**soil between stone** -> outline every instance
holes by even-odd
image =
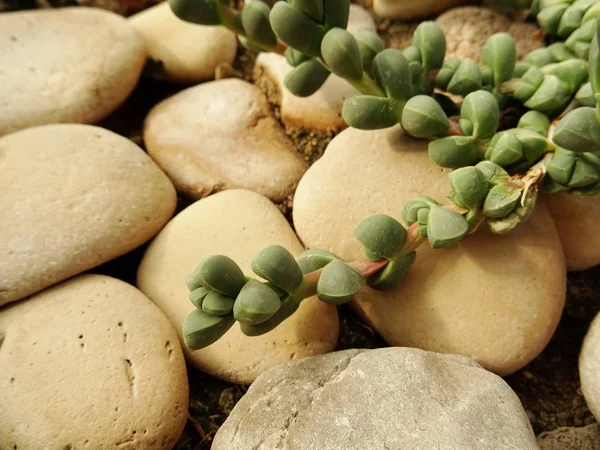
[[[584,426],[594,421],[580,390],[577,362],[583,338],[591,321],[600,310],[600,266],[583,272],[569,274],[566,307],[554,337],[541,355],[523,369],[505,379],[522,401],[536,434],[563,426]],[[247,388],[218,380],[189,366],[190,398],[189,418],[183,434],[175,448],[179,450],[209,450],[213,436]],[[143,148],[142,130],[145,117],[155,104],[184,88],[167,84],[150,77],[157,75],[156,66],[149,65],[146,75],[123,106],[99,125],[125,136]],[[341,326],[337,349],[385,347],[385,343],[373,330],[361,322],[347,305],[339,308]],[[237,73],[250,82],[256,78],[258,86],[265,92],[271,103],[274,116],[279,119],[278,92],[271,81],[254,73],[254,56],[241,48],[230,73]],[[135,285],[137,268],[147,244],[90,272],[113,276]],[[316,134],[308,130],[285,129],[300,152],[311,163],[318,159],[333,136]],[[0,11],[80,4],[99,6],[111,5],[105,9],[113,9],[110,0],[103,2],[61,0],[57,1],[39,0],[0,0]],[[407,46],[415,24],[390,21],[378,21],[378,28],[389,45],[399,48]],[[125,16],[131,10],[142,9],[141,3],[132,2],[126,6],[113,7]],[[279,205],[291,224],[292,197]],[[181,211],[191,203],[180,197],[177,212]],[[360,2],[370,4],[370,0]],[[146,6],[154,3],[146,1]]]

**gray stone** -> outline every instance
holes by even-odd
[[[549,432],[542,433],[537,439],[540,450],[600,450],[600,426],[596,423],[583,427],[562,427]]]
[[[468,449],[487,450],[512,449],[525,450],[538,448],[530,424],[518,398],[501,378],[485,370],[468,358],[456,355],[443,355],[411,348],[386,348],[374,350],[348,350],[281,364],[260,376],[237,405],[215,437],[212,450],[291,450],[376,449],[447,450]]]

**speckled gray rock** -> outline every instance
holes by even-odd
[[[579,368],[581,385],[581,389],[589,408],[594,415],[597,421],[600,421],[600,312],[592,322],[584,340],[579,360]]]
[[[104,118],[122,104],[133,90],[141,74],[146,58],[146,52],[143,40],[132,25],[119,15],[99,9],[87,7],[83,8],[64,8],[6,13],[0,14],[0,135],[32,126],[53,123],[94,123]]]
[[[186,423],[188,407],[188,383],[185,363],[177,335],[168,320],[152,302],[138,290],[124,282],[102,275],[82,275],[39,293],[29,300],[0,308],[0,450],[169,450],[173,448]]]
[[[517,396],[500,377],[484,370],[470,359],[455,355],[443,355],[410,348],[386,348],[374,350],[348,350],[282,364],[260,376],[237,405],[215,437],[212,450],[363,450],[368,449],[453,450],[462,449],[495,450],[504,449],[537,450],[535,438],[525,412]]]
[[[583,427],[562,427],[549,432],[545,432],[538,436],[537,440],[540,450],[600,450],[600,426],[596,423]]]

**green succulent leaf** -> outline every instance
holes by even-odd
[[[327,29],[338,28],[346,29],[348,24],[350,7],[350,0],[323,0],[325,17],[325,26]]]
[[[496,33],[489,38],[484,45],[482,55],[482,60],[485,65],[491,68],[493,75],[493,85],[496,86],[505,81],[509,80],[513,73],[516,62],[516,47],[514,39],[507,33]]]
[[[436,22],[430,21],[420,22],[413,35],[413,45],[419,49],[421,56],[421,63],[425,72],[442,67],[444,60],[446,49],[446,41],[445,36],[441,28]]]
[[[514,93],[513,94],[514,97],[521,102],[524,102],[531,98],[540,87],[544,80],[544,75],[537,67],[532,67],[522,76]]]
[[[377,54],[373,60],[372,67],[373,76],[375,80],[384,90],[387,96],[392,99],[406,101],[412,96],[412,80],[407,60],[401,51],[389,48],[384,50]]]
[[[200,287],[189,293],[189,298],[193,305],[197,308],[201,309],[204,298],[211,292],[210,290],[204,287]]]
[[[520,142],[516,136],[511,131],[502,131],[504,132],[497,133],[491,141],[486,152],[485,158],[503,167],[506,167],[519,161],[523,158],[523,150]]]
[[[235,321],[232,315],[222,316],[214,316],[207,314],[199,309],[195,309],[185,318],[182,328],[183,339],[186,346],[192,350],[197,350],[208,346],[212,344],[222,337],[233,325]]]
[[[600,179],[599,174],[597,168],[583,160],[578,158],[576,161],[575,166],[573,172],[569,181],[569,187],[574,188],[579,188],[584,187],[595,184]]]
[[[297,257],[296,260],[301,269],[303,274],[306,274],[318,270],[322,268],[332,261],[339,259],[335,254],[321,249],[308,249]]]
[[[546,46],[542,48],[536,49],[530,52],[525,56],[524,61],[525,62],[539,68],[555,62],[556,61]]]
[[[290,5],[297,10],[303,13],[309,17],[313,20],[318,23],[323,23],[324,19],[324,6],[322,0],[289,0]]]
[[[264,284],[256,280],[250,280],[244,286],[235,300],[233,307],[233,317],[238,321],[244,324],[252,325],[256,325],[266,321],[272,317],[279,309],[282,303],[278,296],[274,291]]]
[[[582,106],[589,107],[596,107],[596,101],[591,82],[586,82],[588,83],[583,84],[576,94],[575,98],[578,103]]]
[[[430,96],[418,95],[408,100],[403,110],[401,122],[404,129],[412,136],[420,138],[428,138],[436,136],[442,136],[448,131],[450,124],[447,117],[439,103]]]
[[[555,152],[551,161],[548,166],[547,171],[548,176],[557,183],[563,185],[568,185],[574,170],[576,161],[575,153],[558,148]]]
[[[301,300],[293,296],[287,296],[281,301],[281,305],[277,312],[270,318],[263,322],[253,325],[246,323],[240,323],[240,328],[243,333],[248,336],[257,336],[262,335],[274,329],[282,323],[286,319],[292,315],[298,308]]]
[[[527,129],[515,128],[517,129],[510,130],[520,142],[524,158],[530,163],[537,161],[542,154],[549,150],[553,149],[554,147],[544,136],[534,131]]]
[[[217,11],[217,7],[214,0],[168,0],[169,6],[173,13],[180,19],[187,22],[204,25],[221,25],[221,20]]]
[[[446,248],[456,245],[469,231],[469,224],[465,218],[459,213],[449,210],[443,207],[434,205],[430,207],[427,224],[427,235],[430,245],[433,249]]]
[[[354,36],[358,44],[360,51],[363,69],[369,73],[371,72],[372,64],[373,60],[377,54],[385,49],[385,44],[378,34],[376,30],[368,27],[362,27],[355,32]]]
[[[565,84],[555,75],[545,75],[541,85],[532,96],[523,104],[527,107],[547,114],[552,115],[563,110],[570,99],[571,94]]]
[[[400,251],[404,245],[407,237],[406,229],[395,219],[389,216],[382,214],[371,214],[361,220],[354,232],[355,237],[359,240],[369,253],[378,257],[378,259],[383,258],[392,259],[396,253]]]
[[[356,271],[346,264],[338,260],[334,260],[324,267],[321,275],[317,284],[317,296],[324,302],[329,304],[340,305],[348,302],[360,289],[364,282],[364,278]]]
[[[492,137],[496,131],[499,125],[500,112],[497,101],[491,93],[482,90],[473,92],[467,95],[464,100],[461,107],[461,117],[470,121],[473,126],[473,138],[478,139]]]
[[[400,118],[398,111],[402,111],[403,102],[400,104],[387,98],[367,95],[356,95],[345,100],[342,110],[342,116],[348,125],[354,128],[365,130],[372,130],[392,127],[397,124]]]
[[[556,62],[564,61],[576,58],[576,56],[566,47],[565,43],[561,42],[556,42],[547,47],[550,53]]]
[[[245,283],[245,278],[243,273],[237,264],[229,257],[222,255],[207,256],[192,274],[186,278],[186,282],[190,290],[194,290],[202,286],[231,297],[235,297]]]
[[[333,28],[326,33],[321,43],[321,53],[324,60],[330,70],[335,74],[343,78],[351,80],[360,80],[363,75],[361,53],[355,38],[349,32],[344,29],[338,28]]]
[[[505,181],[509,176],[508,172],[500,166],[493,162],[488,160],[485,160],[480,162],[475,166],[481,173],[491,186],[496,185]]]
[[[284,55],[288,63],[293,67],[297,67],[302,63],[311,59],[311,57],[291,47],[287,47],[284,53]],[[322,65],[318,63],[321,68]]]
[[[260,1],[253,1],[245,4],[241,14],[241,22],[247,38],[265,48],[270,49],[276,48],[278,43],[277,38],[271,27],[269,19],[270,10],[268,5]]]
[[[212,291],[207,294],[202,303],[202,310],[207,314],[215,316],[222,316],[230,314],[233,310],[234,302],[235,300],[233,298],[226,296],[214,291]]]
[[[447,87],[448,92],[457,95],[465,96],[470,93],[482,88],[482,79],[480,70],[476,63],[471,59],[468,58],[463,60],[450,81]]]
[[[533,66],[532,64],[525,61],[517,61],[514,68],[513,73],[511,78],[520,78]]]
[[[388,290],[396,287],[409,272],[416,257],[416,252],[412,252],[397,259],[390,260],[384,269],[367,278],[367,284],[372,288],[378,290]]]
[[[422,224],[426,224],[426,218],[429,212],[430,207],[438,204],[439,203],[429,197],[423,196],[419,196],[409,199],[404,205],[402,211],[402,218],[409,226],[416,222]],[[421,211],[424,211],[425,217],[420,216]]]
[[[448,175],[448,180],[452,190],[450,198],[454,203],[461,207],[473,209],[479,206],[483,201],[488,193],[489,187],[488,182],[482,173],[474,166],[469,166],[455,170]]]
[[[435,85],[440,89],[446,91],[449,84],[453,77],[455,73],[461,65],[461,60],[456,57],[449,57],[444,60],[441,68],[436,76]]]
[[[595,109],[588,107],[581,107],[567,114],[558,124],[553,136],[553,141],[559,146],[571,151],[578,152],[591,152],[600,151],[600,124],[597,119]]]
[[[490,190],[484,202],[483,211],[486,216],[493,219],[498,219],[509,215],[515,208],[520,199],[522,194],[520,190],[512,188],[503,184],[498,184]]]
[[[287,74],[284,80],[285,87],[293,94],[300,97],[306,97],[315,93],[325,82],[331,73],[315,58],[311,58],[301,63]]]
[[[574,92],[585,82],[588,76],[588,66],[585,60],[579,59],[571,59],[546,66],[540,69],[543,73],[557,76],[566,86],[569,92]]]
[[[553,35],[557,35],[560,22],[561,18],[569,5],[564,3],[561,3],[550,6],[541,9],[537,16],[537,20],[540,26],[550,34]]]
[[[507,216],[499,218],[487,218],[487,223],[490,230],[491,231],[496,234],[504,234],[514,230],[526,221],[534,210],[537,198],[537,189],[535,189],[527,196],[522,205],[518,204]]]
[[[434,140],[429,143],[428,150],[429,155],[433,162],[442,167],[455,169],[461,167],[468,166],[476,163],[479,157],[477,148],[473,136],[450,136],[443,138]]]
[[[530,130],[543,136],[547,136],[549,129],[551,125],[550,121],[546,115],[538,111],[533,111],[533,110],[525,113],[520,119],[517,126],[518,128]]]
[[[301,285],[303,278],[303,274],[293,255],[285,248],[279,245],[270,245],[262,250],[253,260],[251,264],[251,269],[259,276],[267,280],[289,294],[291,294]]]
[[[278,37],[288,45],[305,54],[314,57],[321,57],[321,42],[325,34],[326,29],[316,23],[307,16],[293,7],[288,2],[280,1],[275,3],[270,14],[270,22],[273,30]]]

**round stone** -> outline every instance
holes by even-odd
[[[600,421],[600,378],[598,375],[600,372],[600,314],[598,314],[592,322],[585,338],[583,344],[579,359],[579,368],[582,393],[590,410],[594,415],[597,421]]]
[[[82,275],[48,289],[23,302],[3,308],[0,312],[0,433],[4,449],[106,449],[110,448],[168,450],[175,445],[187,420],[188,402],[188,384],[184,359],[177,336],[170,323],[153,303],[134,287],[113,278],[97,275]]]
[[[565,302],[566,274],[564,259],[557,232],[543,203],[539,201],[534,214],[520,229],[505,235],[494,235],[483,228],[453,248],[432,250],[427,243],[418,248],[416,260],[407,277],[393,290],[378,292],[365,287],[355,298],[354,306],[367,322],[375,328],[390,345],[415,347],[443,353],[455,353],[471,357],[487,369],[503,375],[516,371],[536,357],[548,343],[558,323]],[[306,247],[324,249],[350,260],[364,258],[362,246],[354,236],[354,230],[362,218],[373,213],[387,214],[401,221],[402,204],[414,196],[425,195],[445,204],[450,189],[447,178],[448,170],[438,167],[428,158],[427,141],[411,138],[396,127],[379,131],[345,130],[331,142],[324,156],[309,169],[301,181],[294,198],[294,223],[299,236]]]
[[[407,19],[409,20],[422,18],[435,15],[450,8],[467,2],[467,0],[373,0],[373,5],[374,13],[381,18],[390,18]]]

